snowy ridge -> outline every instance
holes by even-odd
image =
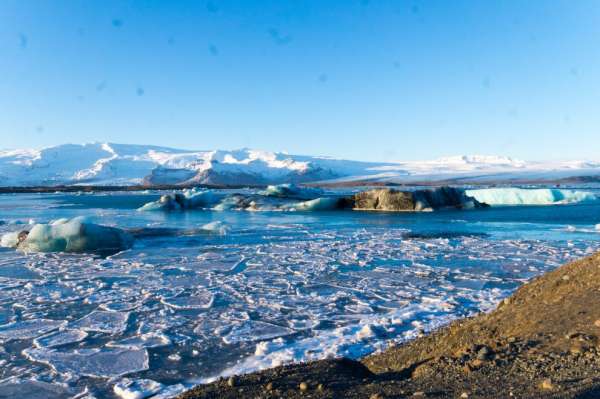
[[[0,150],[0,186],[43,186],[84,184],[91,185],[182,184],[260,185],[288,183],[323,182],[334,183],[357,182],[378,182],[401,183],[450,180],[477,182],[512,180],[548,180],[582,176],[600,176],[600,162],[577,161],[561,162],[528,162],[507,157],[474,155],[449,157],[426,161],[396,162],[365,162],[313,156],[292,155],[285,153],[246,149],[230,151],[217,150],[207,151],[193,151],[146,145],[131,145],[107,143],[90,143],[86,144],[66,144],[42,149]]]

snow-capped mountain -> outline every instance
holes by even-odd
[[[145,145],[130,145],[106,143],[68,144],[36,150],[0,150],[0,186],[43,186],[84,184],[88,185],[185,184],[254,185],[313,182],[343,183],[354,182],[378,182],[403,183],[432,181],[477,181],[549,179],[558,179],[576,176],[600,176],[600,163],[579,161],[546,163],[515,160],[507,157],[489,156],[459,156],[419,162],[364,162],[245,149],[233,151],[192,151]]]

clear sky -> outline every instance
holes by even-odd
[[[498,154],[533,160],[579,158],[600,159],[600,2],[596,0],[449,1],[377,0],[249,0],[143,1],[1,0],[0,5],[0,148],[40,147],[69,142],[105,141],[161,145],[193,149],[232,149],[244,147],[368,160],[414,160],[461,154]]]

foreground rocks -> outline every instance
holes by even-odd
[[[430,335],[358,361],[343,359],[321,361],[298,365],[286,366],[238,377],[233,388],[223,379],[208,385],[199,386],[183,394],[182,398],[408,398],[422,397],[445,398],[600,398],[600,253],[588,258],[568,264],[521,287],[510,299],[503,301],[495,311],[469,319],[458,321]]]

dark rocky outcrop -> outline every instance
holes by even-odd
[[[353,209],[358,210],[389,211],[429,211],[441,209],[469,209],[485,207],[488,205],[482,203],[471,197],[467,196],[462,189],[450,187],[439,187],[441,188],[411,191],[401,191],[387,188],[381,189],[376,189],[355,194],[353,198]]]

